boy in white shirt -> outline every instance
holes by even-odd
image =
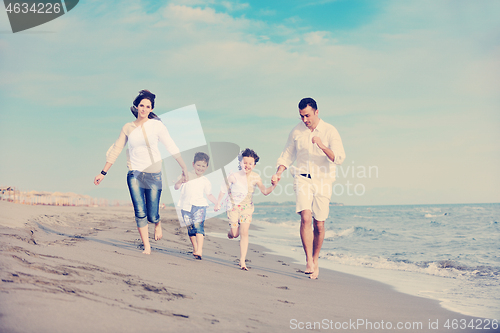
[[[186,183],[181,175],[173,187],[177,190],[181,188],[181,194],[178,205],[180,207],[182,216],[188,230],[188,235],[193,247],[193,256],[197,259],[202,260],[202,248],[205,234],[204,229],[204,223],[206,216],[206,211],[208,204],[205,196],[213,203],[217,206],[217,199],[211,193],[211,182],[204,176],[203,176],[208,167],[209,160],[209,156],[202,152],[197,152],[194,157],[193,166],[193,170],[188,173]]]

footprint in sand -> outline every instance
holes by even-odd
[[[290,305],[296,304],[294,302],[290,302],[285,300],[277,300],[280,302],[287,304],[292,304]]]

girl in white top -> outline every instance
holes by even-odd
[[[259,156],[252,150],[247,147],[238,157],[240,163],[239,167],[241,171],[231,174],[228,178],[229,185],[227,215],[230,222],[231,229],[228,233],[228,238],[232,239],[240,236],[240,268],[243,270],[248,270],[245,263],[248,246],[249,229],[254,210],[253,199],[253,194],[257,186],[266,197],[277,185],[273,185],[267,188],[263,184],[259,175],[253,171],[256,165],[259,160]]]
[[[162,232],[159,211],[159,204],[162,187],[161,173],[162,159],[158,146],[159,140],[175,158],[182,170],[183,178],[187,175],[186,166],[180,155],[179,150],[170,136],[165,126],[153,112],[155,100],[155,95],[147,90],[142,90],[135,99],[131,111],[137,119],[124,125],[117,140],[106,153],[106,163],[100,174],[95,177],[94,182],[98,186],[128,141],[127,160],[127,165],[129,169],[127,176],[127,182],[134,208],[136,224],[144,247],[143,253],[150,254],[151,250],[148,231],[148,222],[155,223],[154,240],[162,239]]]

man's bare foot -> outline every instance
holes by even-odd
[[[154,237],[155,241],[160,240],[162,237],[162,233],[161,222],[157,222],[159,223],[156,223],[155,228]]]
[[[145,254],[149,254],[147,255],[151,254],[151,249],[150,244],[146,244],[148,245],[144,245],[144,251],[141,253]]]
[[[314,268],[314,272],[310,275],[310,279],[318,279],[319,273],[319,265],[317,264],[315,264]]]
[[[307,263],[306,268],[304,272],[306,274],[313,274],[314,272],[314,264],[311,264]]]

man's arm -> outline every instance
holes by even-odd
[[[279,166],[275,175],[272,176],[271,181],[272,185],[275,185],[280,181],[282,173],[286,170],[286,167],[283,165],[279,165]]]
[[[329,159],[333,162],[335,161],[335,155],[333,151],[322,143],[321,139],[317,136],[314,136],[312,139],[312,143],[314,143],[326,154]]]
[[[333,153],[334,151],[335,158],[333,162],[337,165],[341,165],[344,161],[346,157],[346,156],[342,142],[341,138],[337,130],[332,126],[330,133],[328,137],[329,143],[329,148],[330,148]]]
[[[281,174],[295,161],[297,152],[296,148],[296,144],[293,135],[295,128],[290,132],[286,144],[282,153],[278,159],[277,162],[278,167],[275,175],[273,175],[271,180],[273,185],[277,184],[281,178]]]

